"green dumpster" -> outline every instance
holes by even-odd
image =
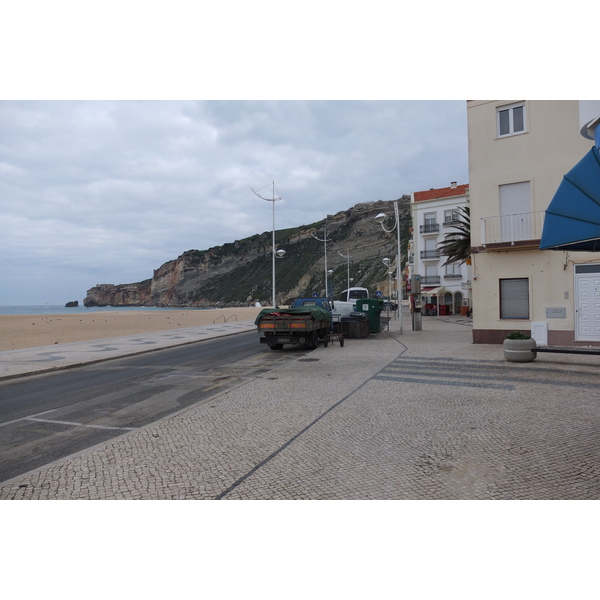
[[[372,333],[379,333],[381,330],[381,319],[380,317],[384,307],[384,303],[382,299],[372,298],[368,298],[364,299],[356,299],[356,305],[357,311],[368,314],[369,332]]]

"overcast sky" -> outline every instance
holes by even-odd
[[[277,194],[285,199],[275,204],[276,229],[308,224],[364,201],[393,200],[411,192],[468,182],[466,101],[1,101],[0,106],[0,250],[2,254],[0,304],[62,304],[71,300],[83,300],[87,290],[98,283],[128,283],[152,277],[153,269],[191,249],[206,249],[272,229],[272,203],[258,199],[251,188],[270,198],[274,180]]]
[[[32,1],[4,5],[0,55],[0,305],[62,303],[85,298],[86,290],[99,283],[129,283],[151,277],[154,269],[190,249],[204,249],[271,230],[271,203],[258,199],[251,187],[268,196],[273,179],[284,201],[276,203],[276,228],[304,225],[362,202],[396,199],[406,193],[468,182],[466,98],[508,98],[545,97],[531,90],[543,82],[560,83],[558,97],[584,98],[574,86],[594,78],[580,76],[586,58],[594,61],[587,38],[579,35],[579,12],[545,11],[518,5],[532,42],[525,54],[520,44],[498,44],[496,39],[514,27],[512,10],[500,11],[493,18],[474,1],[456,5],[440,2],[398,8],[396,2],[377,0],[367,8],[356,2],[306,2],[292,13],[286,3],[272,1],[209,3],[175,0],[168,3],[106,0],[99,11],[77,0]],[[564,44],[555,44],[558,27]],[[564,40],[567,31],[575,32],[567,44]]]

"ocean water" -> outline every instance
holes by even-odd
[[[144,311],[153,312],[157,311],[190,310],[206,310],[201,308],[171,308],[149,307],[92,307],[88,308],[83,306],[67,308],[63,305],[24,305],[22,306],[0,306],[0,315],[44,315],[67,314],[96,313],[102,313],[118,311]]]

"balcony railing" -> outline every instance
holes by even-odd
[[[420,233],[423,234],[431,233],[435,233],[439,232],[439,223],[427,223],[424,225],[420,225]]]
[[[450,220],[445,220],[443,224],[444,226],[445,227],[456,226],[462,223],[459,219],[448,219]]]
[[[439,275],[437,276],[423,276],[421,281],[422,285],[439,285],[441,281],[441,279]]]
[[[513,244],[517,242],[533,240],[539,240],[542,233],[545,211],[538,211],[534,212],[530,212],[481,218],[481,237],[482,245],[504,243]]]
[[[440,254],[439,250],[435,249],[436,250],[430,250],[420,251],[420,258],[423,259],[435,259],[439,258]]]

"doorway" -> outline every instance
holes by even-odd
[[[453,314],[458,315],[462,314],[461,313],[461,309],[463,302],[463,294],[460,292],[455,292],[454,297],[454,303]]]
[[[575,265],[575,340],[580,341],[600,341],[600,264],[591,264],[587,265]]]

